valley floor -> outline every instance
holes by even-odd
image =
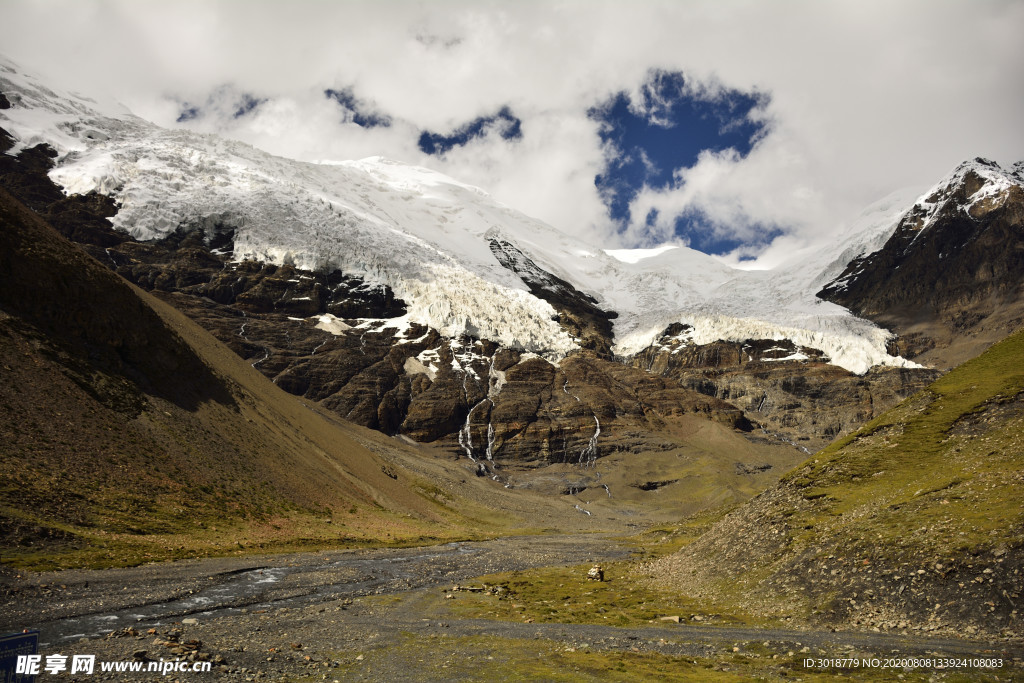
[[[185,673],[181,680],[399,681],[560,680],[741,680],[750,677],[830,678],[839,671],[820,660],[841,658],[879,664],[841,670],[854,679],[888,680],[898,672],[906,679],[1013,680],[1024,677],[1024,648],[1017,644],[868,633],[797,630],[709,615],[697,624],[677,606],[648,605],[633,599],[634,583],[621,571],[634,545],[603,533],[516,537],[422,548],[339,551],[175,562],[123,569],[20,574],[5,570],[0,630],[40,629],[40,654],[93,654],[99,662],[192,659],[212,662],[210,674]],[[100,673],[87,680],[154,680],[158,673]],[[610,570],[603,584],[586,580],[586,568],[600,561]],[[545,588],[551,600],[539,600],[523,583],[563,581]],[[938,658],[981,660],[966,668],[938,668]],[[628,619],[615,607],[635,606],[640,619]],[[976,666],[1001,659],[1001,668]],[[488,584],[496,572],[507,580]],[[888,660],[900,665],[896,670],[883,668]],[[572,566],[571,571],[534,568]],[[924,666],[901,668],[915,659]]]

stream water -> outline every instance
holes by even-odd
[[[189,617],[201,619],[285,607],[300,607],[329,600],[456,584],[491,572],[521,570],[532,567],[580,563],[626,557],[630,552],[612,540],[595,535],[582,537],[517,537],[475,542],[458,542],[421,548],[381,549],[263,557],[264,565],[224,571],[224,565],[205,560],[180,567],[181,585],[194,585],[196,578],[210,584],[192,593],[150,603],[79,614],[48,621],[33,621],[43,645],[101,636],[130,626],[140,630],[163,625]],[[98,570],[93,585],[94,605],[100,605],[117,595],[123,605],[122,580],[103,579],[120,570]]]
[[[41,645],[89,637],[96,637],[131,626],[138,628],[158,626],[169,620],[178,620],[189,615],[207,617],[286,606],[293,607],[339,597],[352,597],[424,586],[451,579],[445,565],[461,564],[456,560],[484,552],[482,548],[463,543],[453,543],[424,549],[412,555],[380,556],[377,552],[370,556],[352,555],[324,564],[267,566],[215,575],[216,583],[193,594],[162,602],[131,607],[111,612],[72,617],[39,625]],[[316,581],[303,581],[301,574],[315,574]]]

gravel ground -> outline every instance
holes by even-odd
[[[982,656],[993,653],[992,646],[965,640],[916,639],[879,634],[784,631],[660,624],[641,629],[592,625],[522,623],[461,618],[453,607],[465,593],[446,598],[454,584],[488,573],[627,557],[628,551],[603,534],[514,538],[400,550],[346,551],[178,562],[127,569],[5,576],[0,631],[39,628],[42,654],[94,654],[98,661],[167,661],[210,662],[210,673],[96,673],[78,680],[224,680],[395,681],[502,680],[502,671],[527,657],[545,658],[557,653],[614,651],[659,654],[677,658],[713,658],[757,648],[752,657],[778,657],[928,655]],[[1011,675],[1024,649],[1000,645]],[[38,680],[73,678],[43,674]]]

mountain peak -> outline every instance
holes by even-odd
[[[1020,182],[1019,178],[1015,177],[1019,170],[1024,167],[1024,161],[1017,162],[1008,169],[1001,166],[998,162],[982,157],[975,158],[963,161],[959,164],[932,188],[931,192],[941,188],[953,186],[962,183],[972,175],[987,183],[1009,183]]]
[[[905,336],[899,352],[948,368],[970,357],[1013,329],[1017,311],[1024,309],[1024,297],[1018,293],[1024,266],[1018,256],[1024,199],[1024,162],[1017,162],[1009,171],[993,161],[981,157],[963,162],[915,202],[896,225],[887,242],[879,249],[849,263],[845,272],[822,289],[818,294]]]
[[[986,212],[1005,203],[1010,188],[1024,186],[1024,162],[1018,162],[1009,170],[1005,169],[996,162],[980,157],[963,162],[928,191],[922,195],[908,213],[919,236],[932,226],[940,214],[946,211],[961,211],[977,219],[979,212]]]

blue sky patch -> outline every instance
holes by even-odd
[[[256,98],[247,93],[242,93],[237,104],[232,118],[240,118],[251,112],[267,100],[266,99]]]
[[[326,98],[333,100],[350,112],[353,122],[364,128],[391,127],[392,121],[390,116],[375,111],[372,106],[356,97],[352,88],[348,87],[341,90],[327,89],[323,92]]]
[[[504,140],[518,140],[522,138],[522,121],[514,115],[509,107],[505,106],[495,115],[477,118],[459,127],[450,134],[446,135],[425,131],[420,135],[418,143],[420,150],[427,154],[440,156],[455,147],[465,145],[473,139],[485,136],[494,129]]]
[[[635,98],[626,92],[619,92],[587,113],[601,124],[600,137],[607,151],[604,170],[595,177],[595,183],[613,220],[625,227],[631,220],[629,205],[642,188],[665,189],[673,184],[675,170],[694,166],[703,151],[719,152],[732,148],[742,157],[748,155],[757,139],[767,132],[766,123],[750,119],[751,112],[768,104],[768,95],[723,88],[712,90],[691,88],[682,73],[654,71]],[[698,212],[689,212],[676,218],[676,235],[689,241],[692,247],[710,253],[725,253],[747,242],[716,235]],[[646,216],[646,222],[651,225],[657,216]],[[766,230],[766,234],[782,234],[777,230]]]
[[[177,123],[181,123],[196,119],[200,113],[199,107],[190,105],[186,102],[183,106],[176,120]]]
[[[202,118],[211,112],[225,116],[229,111],[232,118],[239,119],[251,113],[268,100],[264,98],[258,98],[248,93],[238,91],[230,86],[220,86],[212,91],[207,98],[205,105],[195,105],[187,101],[181,103],[176,123],[183,123]]]
[[[686,242],[690,248],[709,254],[726,254],[745,247],[744,251],[756,252],[768,246],[776,238],[784,234],[784,230],[777,226],[756,225],[756,239],[751,239],[749,231],[745,231],[742,238],[716,227],[699,211],[688,211],[675,220],[675,234]],[[650,226],[657,216],[649,215],[646,220]],[[749,260],[755,257],[746,258],[741,255],[738,260]]]

